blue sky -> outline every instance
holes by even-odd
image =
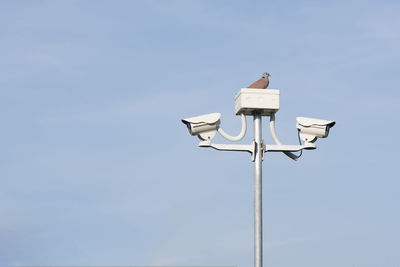
[[[196,138],[190,137],[179,119],[212,112],[222,112],[222,128],[233,134],[239,131],[240,121],[234,114],[234,94],[254,81],[266,70],[272,74],[270,86],[281,90],[281,109],[277,114],[277,131],[282,143],[293,144],[297,142],[295,116],[307,116],[338,121],[328,139],[318,140],[316,151],[306,151],[297,163],[281,154],[268,154],[263,164],[264,222],[264,266],[399,266],[400,184],[398,170],[400,95],[399,90],[400,4],[395,1],[66,1],[2,1],[0,7],[0,266],[31,265],[216,265],[253,266],[253,167],[249,155],[198,148]],[[267,143],[272,142],[264,119],[264,137]],[[251,118],[248,118],[249,134],[242,143],[251,142]],[[224,142],[222,138],[216,137],[215,142]]]

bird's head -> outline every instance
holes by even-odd
[[[263,72],[262,78],[267,78],[271,76],[270,73],[266,72],[264,74]]]

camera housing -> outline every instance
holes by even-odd
[[[328,136],[330,128],[331,128],[335,125],[334,121],[323,120],[319,119],[304,117],[298,117],[296,118],[297,122],[296,128],[300,131],[299,135],[302,140],[306,143],[311,143],[315,142],[318,138],[325,138]]]
[[[206,141],[207,140],[211,140],[215,135],[218,128],[220,124],[220,118],[221,114],[219,113],[209,113],[211,114],[207,114],[199,116],[183,119],[182,121],[187,127],[190,135],[194,136],[194,134],[198,136],[200,140]]]

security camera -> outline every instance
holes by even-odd
[[[191,136],[197,135],[200,139],[204,141],[211,140],[215,135],[218,128],[220,124],[220,118],[221,114],[219,113],[210,113],[212,114],[208,114],[184,119],[182,121],[187,127],[189,132]]]
[[[315,142],[317,138],[325,138],[328,136],[330,128],[334,126],[335,122],[333,121],[323,120],[311,118],[303,117],[296,117],[297,123],[296,127],[299,131],[300,138],[306,143],[313,143]]]

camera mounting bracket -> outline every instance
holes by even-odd
[[[254,161],[255,154],[256,148],[257,150],[256,142],[253,140],[251,144],[247,145],[243,144],[215,144],[210,141],[203,141],[199,143],[198,147],[211,147],[217,150],[224,151],[239,151],[248,152],[252,154],[252,161]],[[311,149],[315,149],[316,145],[312,143],[306,143],[303,145],[265,145],[262,139],[261,146],[262,160],[264,157],[264,153],[269,152],[284,152],[282,153],[296,152],[305,149],[309,150]]]

